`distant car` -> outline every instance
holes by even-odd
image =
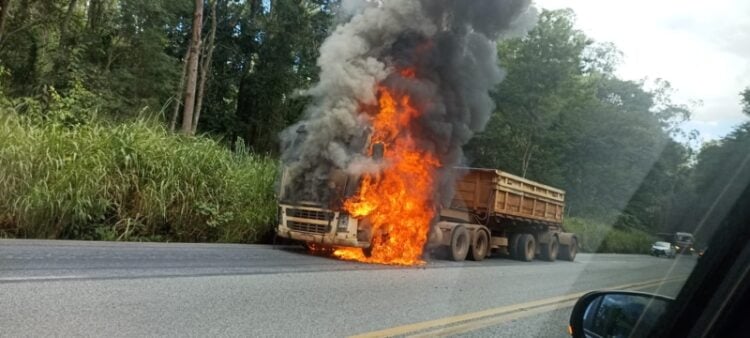
[[[657,241],[652,246],[650,252],[651,255],[656,257],[665,256],[670,258],[674,258],[676,254],[676,250],[669,242]]]
[[[694,238],[691,233],[683,232],[676,232],[674,238],[674,243],[677,253],[684,254],[692,255],[695,251],[693,247],[694,243]]]

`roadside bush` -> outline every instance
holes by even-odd
[[[159,125],[143,119],[114,125],[104,122],[70,123],[71,119],[38,121],[34,116],[20,115],[0,106],[0,237],[85,239],[191,241],[254,242],[271,228],[275,215],[275,199],[273,186],[278,166],[273,159],[248,153],[243,149],[232,152],[211,139],[203,137],[188,138],[170,133]]]
[[[603,223],[580,218],[568,217],[565,221],[564,226],[566,230],[577,234],[579,238],[582,251],[586,252],[609,253],[648,253],[651,244],[655,239],[650,235],[644,232],[633,229],[619,229]]]

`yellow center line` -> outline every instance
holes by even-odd
[[[526,311],[537,308],[576,300],[593,289],[588,291],[579,292],[523,303],[516,304],[470,313],[454,316],[399,326],[360,334],[351,337],[354,338],[377,337],[390,337],[409,334],[439,327],[458,324],[464,322],[477,320],[522,311]],[[666,282],[666,278],[652,280],[609,287],[606,289],[627,289],[644,288],[657,285]],[[670,279],[679,279],[677,277]]]
[[[495,326],[510,321],[519,319],[533,315],[545,313],[551,311],[573,307],[579,298],[576,298],[565,302],[555,303],[530,309],[513,312],[496,316],[488,317],[474,321],[466,322],[451,326],[440,328],[430,331],[409,336],[410,338],[423,337],[445,337],[459,334],[474,331],[488,327]],[[656,282],[627,289],[634,290],[640,290],[667,283],[681,281],[685,279],[673,279]]]
[[[576,303],[577,299],[560,303],[556,303],[530,309],[507,313],[502,315],[489,317],[475,321],[446,327],[409,336],[410,338],[421,337],[444,337],[463,333],[473,331],[492,326],[533,315],[540,314],[564,308],[571,307]]]

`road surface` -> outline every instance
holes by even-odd
[[[423,267],[411,268],[368,265],[313,256],[295,248],[252,245],[121,243],[95,242],[0,240],[0,336],[271,336],[286,337],[309,336],[437,336],[441,335],[565,337],[570,307],[582,291],[615,287],[645,290],[674,296],[695,264],[694,256],[671,259],[637,255],[580,254],[575,262],[518,262],[502,258],[491,258],[481,262],[430,261]]]

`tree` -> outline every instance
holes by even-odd
[[[169,130],[173,132],[175,131],[177,120],[179,116],[179,111],[182,106],[183,101],[181,100],[185,87],[185,80],[187,76],[187,70],[188,60],[190,49],[186,49],[184,57],[182,59],[182,67],[180,79],[176,91],[172,105],[173,105],[171,117],[169,126]]]
[[[191,52],[195,1],[183,0],[0,0],[4,28],[0,30],[0,65],[7,71],[6,93],[12,97],[43,97],[50,86],[64,95],[78,83],[103,98],[101,112],[116,118],[132,117],[144,112],[160,112],[168,104],[166,123],[171,129],[177,128],[177,120],[184,109],[188,68]],[[294,97],[294,92],[310,85],[317,77],[316,59],[319,45],[329,32],[337,0],[280,0],[263,1],[215,0],[216,10],[213,14],[214,1],[204,1],[206,21],[202,26],[194,98],[191,132],[200,131],[224,135],[230,140],[242,135],[258,151],[275,150],[276,131],[296,119],[305,107],[306,99]],[[271,128],[265,128],[264,121],[272,121]]]
[[[109,110],[118,115],[132,115],[146,107],[153,111],[158,111],[166,101],[173,96],[178,82],[181,58],[188,49],[191,32],[190,28],[194,12],[194,5],[192,1],[184,0],[175,1],[165,0],[118,0],[114,10],[114,27],[104,26],[92,44],[92,54],[101,56],[101,60],[96,63],[95,74],[87,74],[87,77],[96,79],[98,86],[106,89],[106,95],[112,98],[113,106]]]
[[[568,90],[581,72],[581,55],[588,42],[584,34],[573,28],[574,13],[568,9],[558,11],[543,11],[540,15],[538,24],[525,37],[506,41],[499,45],[500,64],[509,72],[506,79],[501,83],[494,96],[498,110],[490,128],[498,133],[486,133],[476,139],[475,146],[485,145],[491,147],[498,143],[513,144],[499,152],[505,163],[513,163],[513,170],[525,178],[540,148],[540,137],[560,113],[561,109],[570,98]],[[492,150],[482,150],[486,153]]]
[[[67,35],[69,25],[77,5],[77,0],[70,0],[63,20],[60,21],[60,37],[59,41],[60,45],[65,45],[66,41],[67,43],[68,33]]]
[[[203,11],[203,0],[195,0],[195,9],[193,17],[192,36],[190,44],[190,50],[187,62],[187,69],[186,86],[184,94],[184,106],[181,132],[187,135],[192,135],[193,131],[193,119],[198,72],[198,66],[201,41],[201,35]]]
[[[6,19],[9,11],[10,1],[11,0],[0,0],[0,41],[2,41],[5,24]]]
[[[86,27],[89,32],[94,32],[98,31],[101,27],[102,23],[108,19],[107,14],[108,11],[107,0],[89,0],[87,10],[87,18]]]
[[[57,0],[38,1],[19,0],[8,2],[6,21],[0,42],[0,63],[8,72],[8,94],[17,97],[41,97],[50,86],[63,94],[79,83],[104,98],[102,112],[117,117],[135,115],[146,107],[155,112],[172,94],[178,78],[178,56],[183,54],[189,32],[185,32],[185,21],[192,13],[191,1],[183,0],[93,0],[89,1]]]
[[[332,17],[333,2],[328,0],[308,0],[304,1],[270,1],[270,11],[254,14],[262,23],[263,29],[252,36],[256,50],[242,61],[242,78],[239,83],[236,116],[241,124],[241,129],[238,133],[258,152],[278,152],[277,135],[282,129],[296,120],[304,109],[305,99],[292,97],[295,91],[307,87],[316,79],[317,67],[315,63],[318,47],[327,35]]]
[[[211,62],[215,46],[216,24],[216,4],[217,0],[214,0],[211,4],[211,28],[207,44],[204,44],[204,48],[201,59],[200,70],[201,70],[200,77],[200,82],[198,86],[198,91],[196,101],[194,117],[192,123],[191,133],[195,135],[197,128],[198,122],[200,118],[202,108],[202,104],[208,75],[211,66]]]
[[[658,159],[652,166],[636,191],[630,199],[618,221],[617,225],[624,227],[633,227],[654,232],[662,232],[670,227],[680,205],[686,201],[684,188],[690,185],[690,171],[689,162],[690,152],[687,147],[668,138]]]
[[[644,83],[619,80],[614,73],[620,54],[611,44],[596,44],[575,28],[573,12],[568,11],[542,11],[538,25],[525,37],[501,42],[498,47],[500,63],[507,71],[506,78],[493,96],[497,107],[485,131],[476,136],[465,149],[471,165],[498,168],[565,189],[568,215],[595,218],[625,227],[650,228],[661,227],[671,208],[671,193],[684,177],[689,154],[685,147],[670,138],[671,123],[690,111],[685,107],[672,103],[668,83],[664,82],[654,91],[644,90]]]
[[[676,224],[672,225],[674,229],[696,229],[699,236],[704,237],[712,233],[719,226],[719,222],[727,215],[729,205],[717,202],[722,200],[729,201],[737,197],[750,183],[750,130],[750,121],[737,127],[728,135],[719,141],[710,143],[704,146],[699,154],[691,179],[694,183],[692,195],[694,199],[686,205]]]

